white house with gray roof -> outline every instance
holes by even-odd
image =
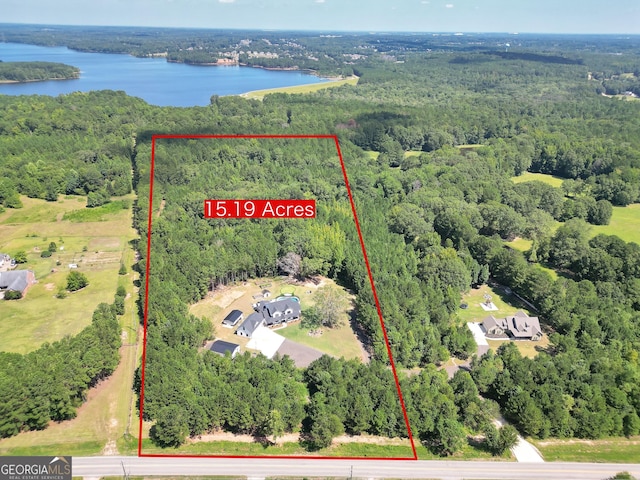
[[[538,317],[531,317],[522,311],[518,311],[514,314],[503,318],[496,318],[492,315],[484,319],[481,324],[484,331],[488,337],[500,338],[505,336],[518,340],[540,340],[543,336]]]
[[[245,320],[235,332],[238,335],[251,338],[255,330],[262,325],[272,327],[300,320],[301,309],[298,297],[290,297],[280,298],[269,302],[265,301],[257,302],[254,306],[255,312],[248,316]]]

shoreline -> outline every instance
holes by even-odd
[[[16,84],[33,83],[37,82],[56,81],[71,80],[80,79],[79,73],[77,76],[65,78],[49,78],[43,79],[21,80],[0,80],[0,84]]]
[[[315,83],[290,86],[288,87],[277,87],[269,89],[259,89],[246,92],[236,95],[245,98],[261,99],[265,96],[272,93],[283,93],[296,94],[307,93],[328,88],[331,88],[345,84],[357,85],[359,77],[353,75],[348,77],[320,77],[325,79],[328,81]],[[297,92],[295,91],[301,89],[309,89],[309,92]]]

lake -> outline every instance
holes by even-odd
[[[309,74],[293,71],[275,71],[249,67],[233,66],[198,66],[167,62],[164,58],[138,58],[127,55],[77,52],[64,47],[44,47],[24,44],[0,43],[0,61],[45,61],[63,63],[81,68],[80,79],[22,83],[18,84],[0,84],[0,94],[13,95],[27,95],[38,94],[54,96],[79,91],[104,90],[123,90],[129,95],[142,98],[150,104],[162,106],[199,106],[209,105],[211,95],[233,95],[255,90],[301,85],[322,82],[327,80]]]

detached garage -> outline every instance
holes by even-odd
[[[225,356],[228,352],[233,359],[240,351],[240,345],[232,343],[221,340],[217,340],[211,345],[210,349],[211,351],[220,355]]]

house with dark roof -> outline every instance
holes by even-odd
[[[14,270],[10,271],[0,272],[0,292],[9,291],[18,291],[24,296],[28,287],[35,283],[36,283],[34,272],[30,270]]]
[[[524,311],[519,311],[514,314],[503,318],[496,318],[492,315],[484,319],[480,325],[488,336],[501,337],[507,336],[516,340],[539,340],[543,337],[538,317],[530,317]]]
[[[233,359],[240,351],[240,347],[239,345],[221,340],[216,340],[218,341],[214,341],[210,348],[211,351],[220,355],[225,356],[228,352]]]
[[[262,325],[273,327],[299,320],[301,313],[301,309],[298,297],[290,297],[282,298],[271,301],[263,301],[257,302],[254,306],[255,312],[248,316],[235,333],[238,335],[250,338],[255,330]]]
[[[224,319],[222,322],[223,325],[228,327],[232,327],[236,325],[239,321],[243,319],[243,313],[239,310],[232,310]]]
[[[293,321],[299,320],[301,312],[300,303],[293,297],[289,297],[282,299],[276,300],[269,302],[258,302],[255,307],[256,312],[261,313],[265,321],[265,326],[276,326],[285,323],[289,323]]]

